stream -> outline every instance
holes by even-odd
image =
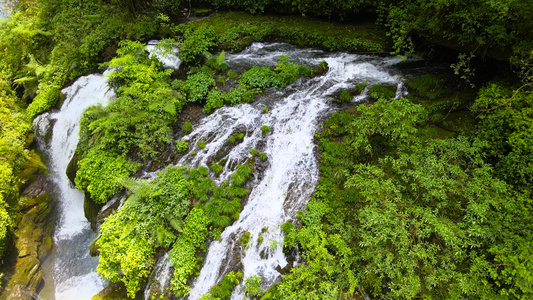
[[[385,58],[343,53],[328,53],[313,49],[300,49],[286,44],[274,43],[254,43],[241,53],[226,54],[227,67],[241,73],[255,65],[275,66],[280,56],[285,53],[296,63],[314,67],[324,59],[331,69],[324,76],[300,79],[295,83],[282,89],[267,89],[254,103],[222,108],[193,124],[193,131],[183,138],[193,145],[198,141],[205,141],[206,147],[202,149],[192,146],[177,164],[193,167],[207,166],[222,159],[225,163],[224,172],[214,180],[219,184],[229,178],[239,163],[243,163],[251,156],[250,149],[256,149],[269,157],[262,165],[260,174],[255,174],[247,185],[250,193],[238,220],[222,232],[221,240],[212,242],[208,247],[207,255],[199,276],[193,280],[188,299],[197,299],[220,281],[227,272],[241,268],[245,278],[255,275],[260,275],[262,288],[267,290],[280,276],[278,270],[289,264],[282,250],[283,234],[280,227],[284,222],[294,220],[298,211],[304,209],[319,179],[314,136],[320,125],[338,106],[333,101],[341,90],[354,89],[358,83],[375,84],[379,83],[398,86],[397,97],[404,93],[400,71],[392,66],[402,61],[398,58]],[[108,88],[105,73],[81,77],[70,87],[63,89],[65,100],[59,111],[46,113],[35,119],[34,126],[42,148],[48,156],[48,167],[59,190],[60,210],[54,236],[56,251],[55,265],[52,271],[55,290],[55,299],[90,299],[108,284],[96,272],[98,258],[89,257],[89,245],[96,237],[84,215],[83,206],[84,194],[72,186],[64,172],[75,150],[78,139],[79,121],[84,109],[97,103],[104,105],[115,96]],[[163,290],[169,283],[172,268],[165,255],[159,258],[143,297],[149,300],[154,289]],[[236,131],[246,133],[243,142],[225,152],[228,137]],[[249,246],[244,250],[238,241],[245,232],[251,233]],[[231,299],[244,299],[244,287],[241,283],[234,292]],[[179,67],[179,60],[175,57],[166,59],[165,66],[175,68]],[[265,135],[261,130],[262,125],[269,125],[271,132]],[[366,100],[364,94],[353,99],[357,102]],[[51,139],[45,143],[48,130],[52,130]],[[261,233],[263,240],[260,244],[258,238]],[[148,49],[155,44],[150,41]],[[265,107],[269,113],[262,112]]]

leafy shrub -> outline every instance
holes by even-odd
[[[347,102],[351,101],[352,97],[353,96],[351,96],[349,91],[344,90],[340,92],[339,100],[342,102]]]
[[[206,145],[205,142],[200,140],[200,141],[197,142],[197,145],[199,149],[204,149]]]
[[[217,57],[213,56],[207,60],[206,65],[213,70],[220,72],[225,72],[227,69],[227,65],[225,61],[225,53],[223,50]]]
[[[210,220],[205,215],[202,209],[194,208],[185,219],[182,234],[169,253],[169,258],[174,267],[174,272],[171,281],[171,288],[176,295],[183,296],[188,292],[189,288],[186,282],[201,268],[201,261],[196,256],[196,251],[199,250],[205,251],[205,242],[207,237]]]
[[[97,203],[104,203],[123,188],[121,182],[139,169],[140,164],[132,162],[121,156],[105,151],[93,149],[87,153],[86,157],[80,160],[78,164],[79,168],[76,174],[75,182],[77,188],[82,189],[89,192],[93,200]]]
[[[221,300],[226,300],[230,299],[232,293],[235,288],[240,282],[243,278],[243,274],[240,272],[236,272],[236,273],[232,271],[225,275],[221,282],[217,285],[213,286],[210,290],[212,297],[218,298]]]
[[[205,71],[201,71],[188,76],[187,80],[180,84],[180,91],[186,94],[188,101],[193,102],[197,102],[206,98],[209,92],[210,88],[216,85],[216,83],[211,73]]]
[[[290,56],[282,55],[279,59],[279,61],[276,66],[275,71],[277,74],[274,81],[274,85],[280,88],[288,85],[293,83],[297,80],[301,73],[299,72],[307,72],[307,71],[311,72],[311,69],[297,65],[298,64],[290,63],[288,61]]]
[[[176,145],[178,153],[185,153],[188,149],[188,142],[186,141],[177,141]]]
[[[260,152],[259,157],[262,161],[266,161],[268,158],[266,154],[265,153],[261,153]]]
[[[409,78],[405,80],[405,84],[413,95],[417,96],[431,100],[434,100],[440,95],[444,92],[443,86],[445,81],[440,77],[435,75],[427,74],[423,74],[425,75],[416,76]]]
[[[250,238],[251,235],[250,232],[245,232],[242,236],[240,240],[239,241],[245,248],[249,246],[248,245]]]
[[[260,297],[264,292],[260,285],[260,278],[257,274],[252,276],[245,279],[245,291],[247,296],[250,297]]]
[[[261,128],[262,133],[265,134],[269,133],[270,131],[270,127],[266,125],[263,125]]]
[[[185,133],[190,133],[192,130],[192,123],[189,121],[188,121],[183,124],[182,128]]]
[[[220,174],[223,170],[223,167],[219,164],[215,163],[210,166],[210,168],[216,175]]]
[[[391,88],[393,87],[389,87],[378,84],[376,84],[371,86],[368,92],[369,97],[373,100],[375,101],[379,99],[390,99],[394,98],[395,94],[395,93]]]
[[[222,107],[224,104],[224,99],[225,93],[221,92],[216,88],[211,90],[207,96],[207,100],[204,106],[203,111],[203,112],[207,113],[211,113],[215,110]]]
[[[250,152],[252,155],[252,156],[256,156],[260,153],[255,149],[251,149]]]
[[[194,64],[199,62],[202,57],[209,54],[209,50],[215,46],[216,33],[212,26],[208,26],[204,24],[195,30],[193,30],[189,27],[184,27],[184,39],[179,56],[182,61],[187,64]]]
[[[264,107],[266,108],[263,108],[262,112],[265,114],[268,114],[269,110],[268,112],[268,108]]]
[[[246,86],[250,88],[259,88],[264,89],[273,86],[276,82],[276,74],[271,68],[266,66],[262,67],[254,66],[249,70],[242,74],[239,83]]]

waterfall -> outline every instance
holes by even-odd
[[[319,179],[314,136],[321,122],[335,110],[333,99],[342,90],[355,89],[357,83],[398,85],[401,89],[401,77],[390,66],[401,61],[399,58],[384,58],[342,53],[328,53],[312,49],[301,49],[285,44],[255,43],[239,54],[226,54],[228,67],[241,73],[256,65],[275,66],[280,56],[286,54],[296,63],[314,67],[324,59],[331,69],[324,76],[300,79],[295,83],[282,89],[268,89],[251,104],[243,104],[219,109],[193,126],[193,131],[183,138],[194,145],[201,140],[208,145],[202,150],[193,145],[177,164],[193,167],[208,166],[215,162],[224,161],[224,171],[215,181],[219,184],[229,179],[237,164],[243,163],[251,156],[250,150],[255,149],[267,155],[266,163],[258,161],[258,170],[247,185],[250,193],[238,220],[222,232],[221,239],[209,245],[205,261],[198,277],[194,279],[188,299],[197,299],[220,281],[225,274],[241,265],[245,278],[256,274],[262,278],[261,285],[265,289],[280,277],[278,270],[288,264],[282,249],[283,235],[279,225],[295,219],[296,212],[304,209]],[[34,122],[37,134],[44,139],[48,129],[52,127],[52,138],[45,150],[49,157],[49,168],[60,193],[60,215],[53,237],[58,251],[53,272],[56,299],[89,299],[107,284],[96,272],[98,258],[89,257],[89,246],[95,237],[83,213],[84,194],[73,187],[66,176],[65,171],[78,143],[79,120],[85,108],[96,103],[106,104],[114,95],[108,88],[104,74],[81,77],[71,86],[62,90],[66,97],[60,111],[41,115]],[[164,292],[170,279],[172,269],[166,254],[158,259],[144,293],[145,298],[150,298],[153,292]],[[228,148],[228,137],[236,132],[244,133],[244,140],[233,147]],[[166,67],[178,67],[180,62],[175,56],[158,57]],[[251,232],[250,242],[244,250],[238,241],[245,232]],[[234,292],[232,299],[242,299],[245,293],[241,284]],[[155,41],[146,46],[154,55]],[[265,124],[272,130],[266,134],[260,129]]]
[[[228,67],[242,71],[254,65],[274,65],[282,54],[289,55],[294,62],[305,65],[316,65],[324,59],[331,68],[326,75],[311,79],[302,79],[281,91],[270,89],[254,103],[221,108],[195,125],[193,131],[183,138],[194,145],[201,140],[208,145],[203,149],[194,148],[181,159],[178,164],[207,167],[219,157],[230,135],[236,131],[245,132],[245,139],[222,158],[225,163],[224,171],[217,180],[219,184],[228,179],[237,164],[245,162],[254,148],[267,154],[267,167],[262,174],[255,174],[248,200],[237,221],[222,232],[221,240],[212,242],[208,248],[207,256],[199,276],[195,280],[188,299],[197,299],[220,281],[225,274],[242,264],[244,277],[259,275],[262,279],[262,287],[266,289],[281,275],[277,269],[287,266],[287,260],[282,250],[283,234],[279,226],[285,222],[294,220],[297,211],[304,209],[318,181],[319,175],[313,139],[319,125],[331,112],[333,95],[343,89],[354,89],[357,83],[364,82],[370,84],[382,83],[400,85],[400,77],[390,73],[390,65],[401,61],[397,58],[384,58],[338,53],[330,54],[310,49],[300,49],[284,44],[271,44],[255,43],[240,54],[227,54]],[[250,241],[247,248],[242,250],[238,241],[245,232],[251,232]],[[242,284],[233,294],[232,299],[242,299],[244,295]],[[270,126],[271,133],[264,135],[261,129],[262,125]],[[265,106],[270,112],[263,113]],[[262,235],[262,243],[257,239]]]
[[[53,125],[51,140],[44,150],[49,158],[48,164],[49,170],[58,190],[58,194],[60,210],[53,237],[56,247],[56,256],[53,276],[55,287],[55,296],[57,300],[66,299],[89,299],[104,288],[106,282],[95,272],[99,259],[89,256],[89,246],[94,239],[95,235],[84,215],[84,194],[72,186],[65,172],[78,143],[79,122],[85,108],[100,103],[105,106],[114,95],[113,91],[108,90],[107,81],[104,75],[97,74],[81,77],[70,86],[61,91],[65,96],[65,100],[59,112],[48,113],[42,114],[34,120],[34,127],[38,136],[44,137]]]

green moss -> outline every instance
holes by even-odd
[[[394,98],[396,90],[396,86],[387,86],[379,84],[375,84],[370,87],[368,93],[370,99],[374,101],[376,101],[380,99],[389,99]]]
[[[416,76],[409,78],[405,80],[405,84],[410,94],[423,99],[434,100],[438,97],[447,92],[446,88],[444,86],[444,79],[440,76],[429,74],[423,74],[425,75]]]
[[[203,149],[207,146],[206,145],[204,141],[199,141],[198,140],[197,145],[199,149]]]
[[[224,50],[239,51],[252,42],[258,40],[278,40],[300,46],[319,47],[329,51],[342,50],[360,52],[382,52],[390,50],[392,43],[385,33],[384,29],[373,23],[362,23],[355,25],[334,24],[330,22],[326,22],[300,16],[275,16],[253,15],[241,12],[223,12],[214,14],[209,18],[191,22],[190,26],[198,27],[204,24],[212,25],[219,36],[219,47]]]
[[[349,91],[344,90],[340,93],[339,97],[339,101],[342,102],[349,102],[352,98],[352,97]]]

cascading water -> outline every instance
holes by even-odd
[[[58,195],[60,206],[59,218],[55,228],[54,239],[56,247],[56,255],[53,273],[56,299],[89,299],[103,288],[106,283],[96,272],[98,258],[94,258],[89,255],[89,247],[95,236],[84,214],[84,194],[73,187],[65,172],[77,146],[78,140],[79,122],[85,108],[98,103],[105,105],[115,95],[109,89],[104,75],[92,75],[81,77],[69,87],[62,90],[65,100],[59,112],[43,114],[35,119],[34,126],[38,135],[44,137],[49,128],[53,124],[51,140],[45,150],[49,158],[49,170],[58,189]],[[51,123],[55,120],[55,124]]]
[[[242,163],[250,156],[250,150],[255,148],[268,155],[268,165],[261,176],[256,177],[251,184],[251,192],[238,220],[222,232],[221,240],[212,242],[209,247],[204,265],[189,294],[189,299],[197,299],[222,279],[223,275],[242,263],[244,277],[259,275],[262,279],[262,287],[267,288],[281,275],[275,268],[282,268],[288,264],[282,250],[283,235],[279,225],[294,219],[297,211],[304,209],[317,183],[319,177],[313,138],[319,124],[331,111],[330,104],[333,95],[343,89],[352,89],[361,81],[369,84],[382,83],[399,85],[401,77],[390,74],[389,66],[401,60],[397,58],[381,58],[341,53],[329,54],[317,50],[299,49],[283,44],[268,44],[256,43],[241,53],[227,55],[227,63],[231,69],[245,70],[254,65],[274,65],[282,54],[289,55],[294,62],[305,65],[317,65],[322,59],[327,62],[330,69],[326,75],[311,79],[302,79],[281,91],[269,91],[254,103],[221,108],[195,126],[194,131],[184,138],[194,145],[201,140],[206,142],[206,149],[196,149],[183,157],[178,164],[193,166],[207,166],[220,159],[226,160],[224,171],[218,179],[218,183],[228,179],[237,164]],[[219,156],[230,135],[235,132],[245,132],[245,139],[222,157]],[[251,232],[250,241],[247,248],[241,253],[241,247],[238,241],[245,232]],[[245,293],[241,284],[234,293],[231,299],[242,299]],[[261,129],[262,125],[270,126],[271,134],[264,135]],[[263,114],[263,107],[268,107],[269,113]],[[257,241],[261,234],[262,242]]]
[[[269,44],[255,43],[240,54],[227,54],[227,63],[232,70],[244,71],[255,65],[265,65],[274,66],[282,54],[288,54],[294,62],[305,65],[316,65],[324,59],[331,68],[326,75],[310,79],[302,79],[280,91],[271,88],[254,103],[221,108],[195,125],[195,130],[185,137],[194,146],[200,139],[208,143],[205,149],[193,149],[177,163],[193,167],[207,166],[222,159],[225,163],[224,171],[217,179],[218,183],[228,180],[236,165],[245,162],[253,148],[265,153],[269,158],[249,185],[250,194],[238,220],[223,231],[221,240],[210,244],[204,265],[190,292],[189,299],[197,299],[221,279],[224,274],[242,264],[244,276],[261,275],[263,288],[267,288],[281,275],[275,270],[288,264],[282,249],[283,234],[280,229],[281,224],[294,218],[297,211],[304,208],[312,193],[319,177],[313,138],[319,123],[327,117],[333,109],[330,104],[334,94],[344,89],[353,89],[357,83],[364,82],[368,84],[382,83],[400,85],[400,77],[391,73],[389,66],[400,61],[396,58],[381,58],[340,53],[330,54],[310,49],[300,49],[284,44]],[[84,109],[99,102],[105,105],[114,94],[108,89],[105,77],[101,75],[90,75],[79,79],[70,87],[63,90],[66,100],[59,112],[44,114],[35,120],[36,131],[44,137],[53,120],[57,120],[53,128],[51,141],[46,151],[50,159],[50,170],[59,188],[61,208],[59,220],[54,237],[57,248],[56,262],[53,273],[56,299],[89,299],[103,288],[105,283],[95,271],[98,259],[89,257],[88,249],[95,236],[85,218],[83,208],[83,194],[72,186],[64,172],[75,150],[78,139],[79,121]],[[171,267],[166,256],[160,257],[145,291],[145,297],[150,298],[151,290],[164,291],[170,279]],[[227,151],[228,137],[235,132],[245,132],[245,140]],[[243,252],[238,240],[246,232],[251,232],[249,246]],[[177,67],[180,61],[174,56],[163,62],[166,67]],[[234,291],[233,299],[243,299],[244,291],[242,284]],[[261,132],[261,125],[268,125],[272,131],[268,134]],[[150,52],[154,48],[152,43],[146,47]],[[270,111],[266,114],[262,112],[265,106]],[[258,241],[260,234],[263,239]]]

